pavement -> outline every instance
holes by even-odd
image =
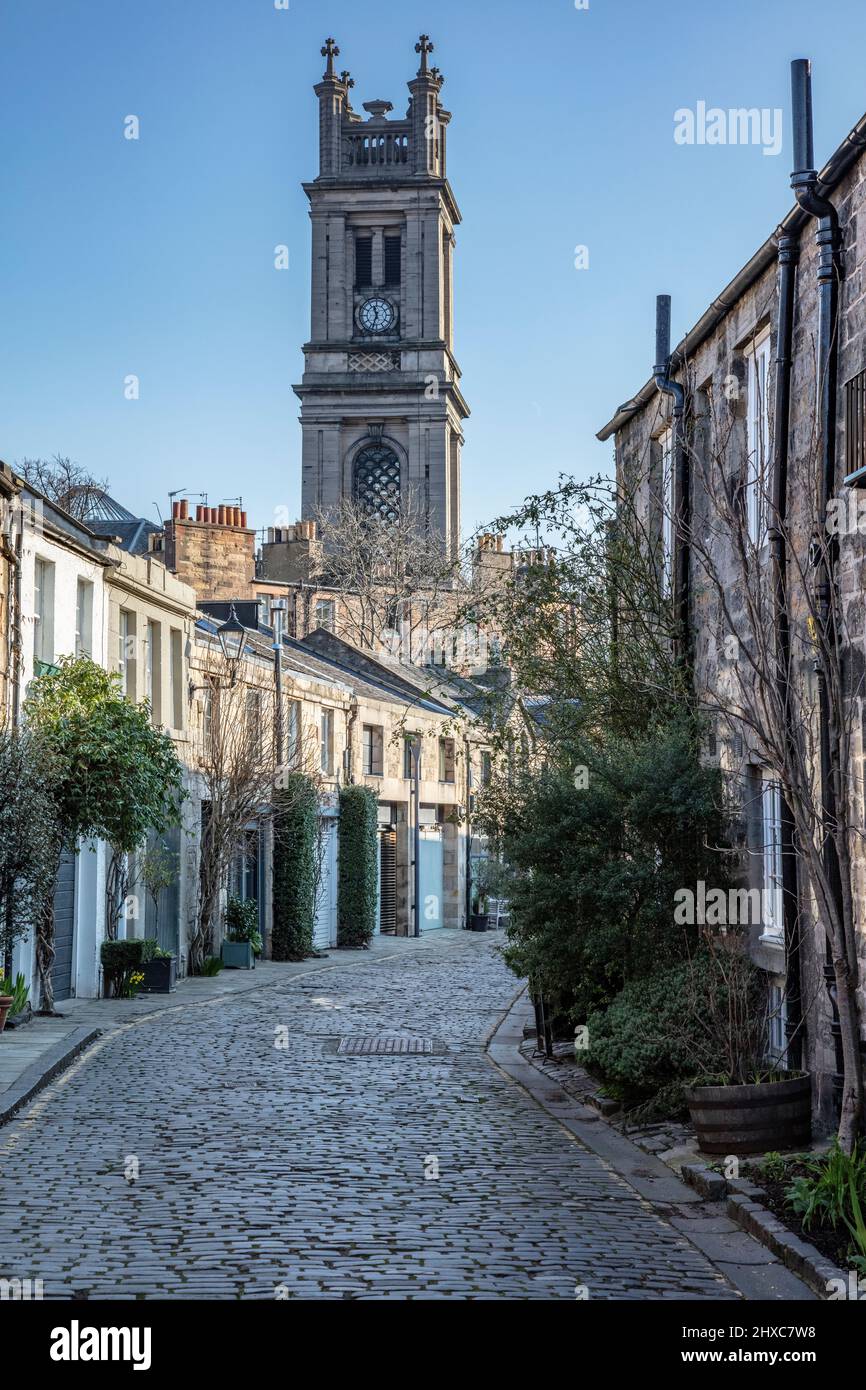
[[[0,1279],[41,1279],[45,1298],[474,1299],[811,1299],[813,1295],[766,1250],[680,1181],[669,1169],[603,1124],[518,1054],[529,1007],[501,957],[497,934],[435,932],[417,942],[384,940],[365,953],[331,953],[330,959],[184,983],[173,996],[75,1003],[62,1025],[102,1034],[0,1128],[0,1173],[15,1199],[0,1207]],[[346,1040],[368,1050],[347,1055]]]

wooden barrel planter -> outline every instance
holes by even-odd
[[[780,1081],[744,1085],[700,1086],[685,1089],[685,1095],[701,1150],[711,1154],[746,1154],[807,1147],[811,1139],[811,1088],[809,1075],[803,1075]]]

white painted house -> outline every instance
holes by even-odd
[[[53,667],[61,656],[87,654],[101,666],[106,666],[106,603],[105,573],[109,562],[107,542],[54,506],[37,491],[25,485],[22,495],[24,525],[21,564],[21,704],[33,677]],[[104,916],[106,854],[104,845],[82,845],[79,854],[63,856],[55,897],[56,956],[53,973],[54,994],[58,1002],[77,994],[93,998],[98,992],[100,924]],[[13,952],[13,972],[23,971],[35,1005],[39,1000],[33,932]]]

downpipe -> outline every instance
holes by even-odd
[[[683,386],[671,377],[670,323],[671,319],[671,296],[658,294],[656,301],[656,363],[653,374],[658,391],[672,399],[672,439],[674,464],[672,596],[676,628],[674,650],[677,663],[685,666],[689,659],[689,586],[690,554],[687,536],[690,523],[690,474],[685,445],[685,395]]]
[[[824,538],[815,544],[815,603],[822,632],[831,640],[836,618],[835,570],[838,548],[836,537],[828,537],[826,522],[828,506],[836,487],[836,447],[837,339],[838,296],[841,273],[839,218],[834,205],[817,192],[818,175],[814,165],[811,76],[810,60],[798,59],[791,63],[792,105],[795,168],[791,176],[791,186],[799,206],[817,220],[816,242],[818,249],[817,286],[819,303],[817,373],[817,406],[820,437],[819,451],[818,525]],[[816,665],[819,706],[821,795],[824,826],[823,860],[840,920],[844,919],[841,876],[835,843],[828,829],[836,820],[836,800],[834,778],[834,755],[830,738],[830,706],[825,665],[819,660]],[[834,1101],[840,1111],[844,1086],[844,1061],[831,940],[827,937],[824,976],[831,1007],[836,1071],[833,1080]]]

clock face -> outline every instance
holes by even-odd
[[[363,329],[368,333],[379,334],[387,332],[393,327],[396,316],[393,304],[382,298],[374,297],[366,301],[361,307],[359,313],[359,321]]]

